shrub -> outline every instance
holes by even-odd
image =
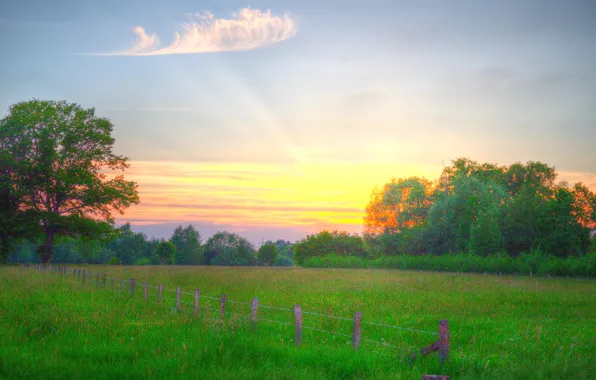
[[[292,259],[286,256],[280,256],[277,260],[275,265],[278,266],[290,267],[294,265],[294,263]]]

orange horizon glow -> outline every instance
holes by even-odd
[[[325,229],[336,229],[359,233],[363,229],[365,209],[374,188],[382,186],[393,178],[416,176],[424,177],[432,181],[438,178],[443,165],[432,166],[381,163],[347,164],[338,163],[276,164],[164,162],[132,161],[130,167],[125,173],[125,178],[139,183],[140,204],[132,206],[116,219],[121,223],[129,222],[133,225],[146,225],[166,223],[206,222],[231,225],[238,227],[294,227],[318,231]],[[571,183],[582,181],[592,189],[596,188],[596,175],[559,172],[559,180],[566,180]]]

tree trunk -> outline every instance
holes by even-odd
[[[49,263],[53,253],[53,243],[55,235],[55,233],[53,232],[46,232],[45,241],[42,247],[41,252],[41,259],[42,263],[46,264]]]

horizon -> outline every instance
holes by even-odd
[[[515,162],[541,161],[557,168],[559,181],[582,182],[596,191],[596,130],[593,126],[596,114],[596,53],[592,41],[596,28],[590,15],[596,14],[596,5],[589,1],[467,2],[372,2],[368,4],[298,1],[242,3],[232,1],[197,4],[191,1],[106,3],[70,0],[58,3],[31,0],[0,4],[0,47],[12,57],[0,63],[0,109],[7,113],[9,105],[31,98],[72,101],[96,110],[96,115],[110,119],[114,123],[115,152],[130,158],[131,166],[124,174],[127,179],[138,182],[141,202],[116,219],[119,225],[130,221],[133,230],[152,236],[169,238],[175,226],[193,224],[205,240],[219,229],[241,234],[255,245],[264,240],[294,240],[327,228],[361,232],[365,207],[375,186],[381,186],[392,178],[416,176],[437,179],[444,164],[459,156],[506,166]]]

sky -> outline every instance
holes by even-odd
[[[502,164],[539,160],[555,166],[561,180],[582,181],[596,191],[596,2],[536,0],[334,1],[323,0],[229,1],[6,0],[0,3],[0,115],[6,114],[10,105],[30,98],[73,101],[114,122],[115,152],[131,158],[126,177],[139,183],[141,204],[130,208],[117,222],[132,222],[133,228],[150,236],[167,237],[178,224],[194,224],[205,238],[218,230],[237,232],[256,243],[269,239],[296,240],[325,228],[361,232],[366,204],[374,187],[383,185],[393,177],[423,176],[433,180],[440,175],[442,165],[459,156]]]

